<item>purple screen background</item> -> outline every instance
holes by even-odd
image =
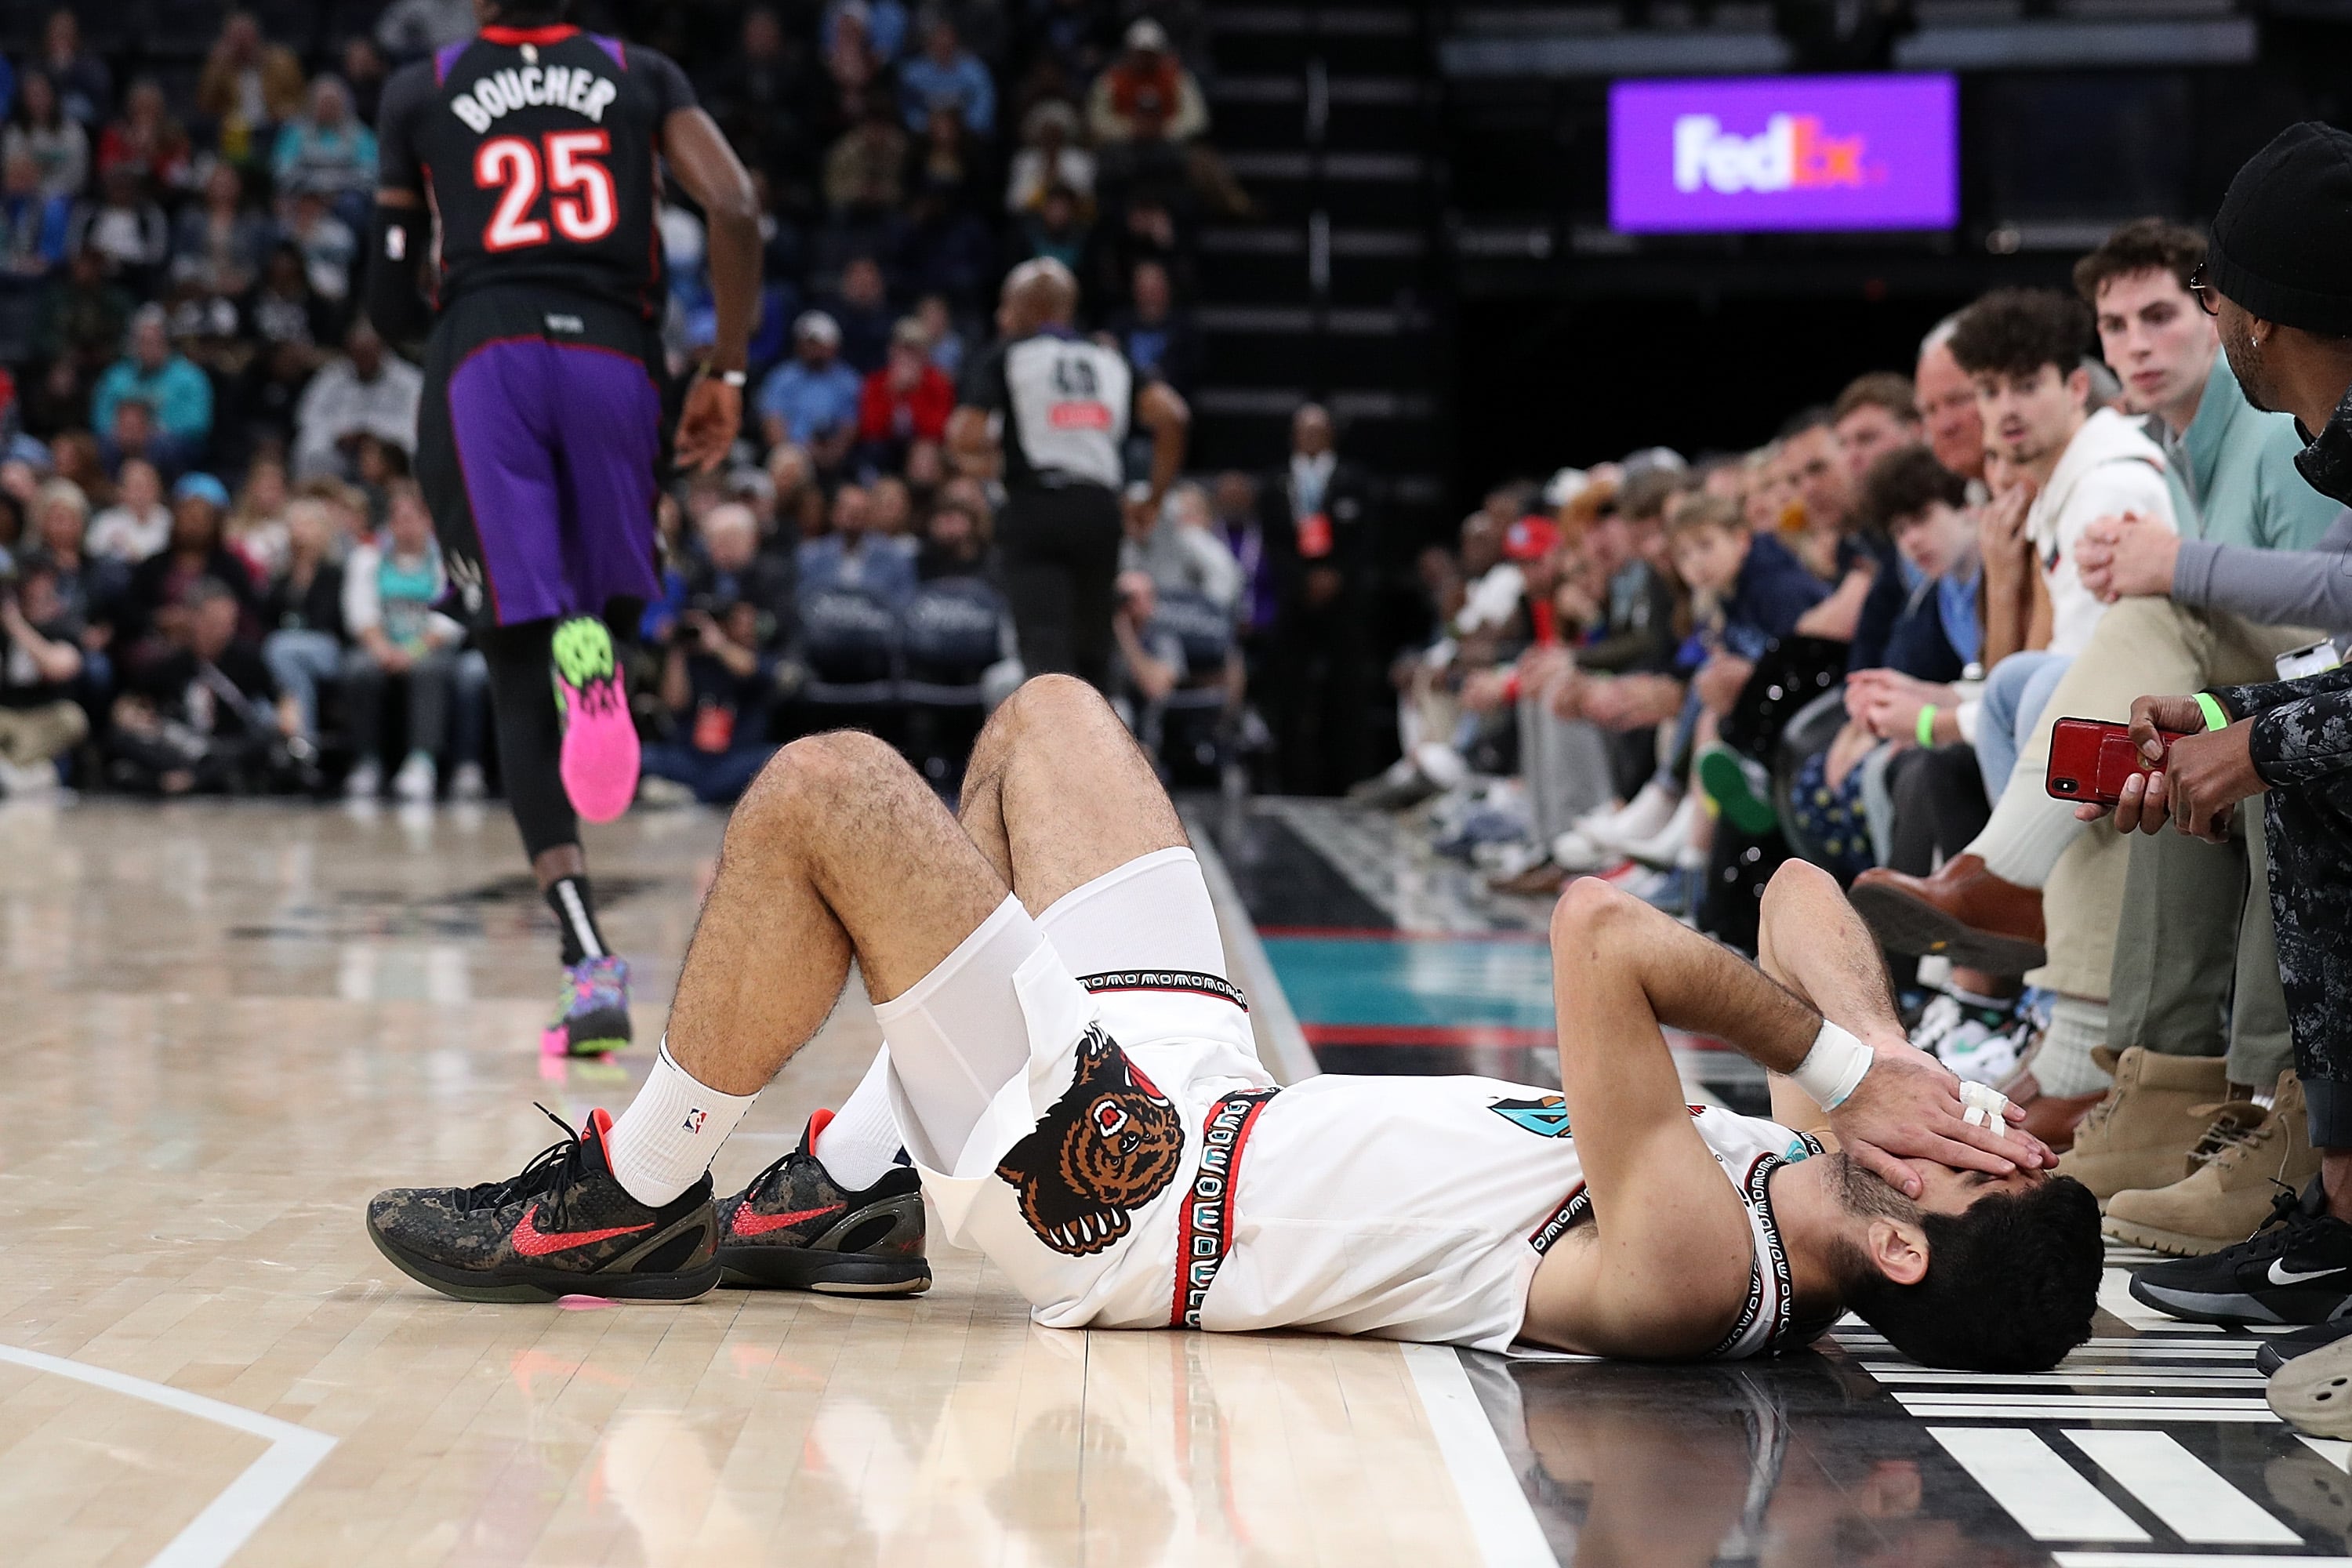
[[[1948,228],[1958,221],[1957,85],[1949,75],[1620,81],[1611,87],[1610,210],[1612,227],[1626,233]],[[1687,193],[1675,188],[1675,124],[1679,117],[1696,114],[1714,116],[1725,134],[1755,138],[1773,114],[1816,116],[1824,136],[1863,139],[1864,184],[1726,193],[1706,186]]]

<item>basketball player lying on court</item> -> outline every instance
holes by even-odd
[[[1562,1093],[1475,1078],[1319,1077],[1280,1089],[1258,1060],[1196,860],[1150,768],[1099,696],[1070,678],[1042,677],[999,708],[973,751],[959,823],[891,749],[864,733],[824,734],[786,746],[736,807],[649,1081],[616,1122],[603,1112],[505,1183],[380,1194],[367,1214],[375,1243],[411,1277],[460,1300],[689,1299],[730,1280],[881,1294],[920,1290],[923,1192],[958,1244],[983,1250],[1050,1327],[1304,1329],[1504,1349],[1516,1341],[1640,1358],[1735,1357],[1802,1346],[1851,1307],[1920,1361],[1982,1369],[2047,1368],[2088,1335],[2102,1259],[2095,1202],[2023,1131],[1966,1121],[1957,1079],[1904,1041],[1874,943],[1826,874],[1792,863],[1764,898],[1761,970],[1597,880],[1570,885],[1551,921]],[[748,1105],[832,1010],[856,958],[887,1046],[852,1100],[734,1197],[714,1204],[708,1165]],[[1662,1024],[1716,1037],[1813,1089],[1844,1152],[1773,1122],[1685,1105]]]

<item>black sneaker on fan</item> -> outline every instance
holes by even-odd
[[[2300,1195],[2282,1189],[2268,1220],[2248,1239],[2202,1257],[2182,1258],[2142,1268],[2133,1276],[2129,1292],[2143,1303],[2182,1320],[2223,1324],[2318,1324],[2332,1319],[2352,1303],[2352,1225],[2326,1215],[2319,1182],[2315,1178]]]
[[[549,1112],[567,1137],[541,1152],[515,1177],[467,1188],[388,1190],[370,1202],[365,1225],[379,1251],[412,1278],[461,1301],[550,1302],[574,1293],[620,1300],[687,1300],[709,1292],[720,1280],[715,1246],[718,1227],[708,1174],[677,1199],[657,1208],[638,1202],[613,1176],[606,1153],[611,1121],[600,1109],[579,1133]]]
[[[866,1189],[853,1192],[839,1185],[811,1151],[832,1113],[822,1110],[813,1116],[798,1147],[761,1172],[741,1194],[718,1205],[722,1226],[717,1254],[728,1284],[872,1296],[919,1294],[929,1288],[932,1275],[925,1257],[925,1218],[919,1178],[913,1168],[895,1165]]]

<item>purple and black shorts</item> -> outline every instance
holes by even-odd
[[[656,479],[665,440],[658,329],[624,309],[576,294],[511,286],[474,291],[447,304],[427,346],[415,471],[444,550],[454,591],[474,625],[486,627],[582,615],[605,617],[658,595]]]

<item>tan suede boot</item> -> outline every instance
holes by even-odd
[[[2117,1056],[2105,1047],[2094,1051],[2094,1060],[2111,1073],[2115,1082],[2106,1098],[2076,1126],[2072,1149],[2062,1157],[2056,1172],[2081,1181],[2102,1201],[2123,1190],[2167,1186],[2189,1174],[2188,1155],[2211,1121],[2212,1104],[2227,1093],[2226,1068],[2222,1058],[2163,1055],[2133,1046]]]
[[[2290,1072],[2282,1074],[2273,1108],[2266,1113],[2243,1101],[2221,1108],[2206,1139],[2213,1152],[2192,1174],[2166,1187],[2116,1192],[2105,1205],[2104,1232],[2114,1239],[2177,1256],[2203,1256],[2244,1239],[2263,1221],[2280,1190],[2298,1191],[2317,1173],[2320,1159],[2309,1142],[2305,1106],[2298,1079]]]

